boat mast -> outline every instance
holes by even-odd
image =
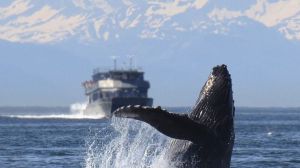
[[[129,59],[129,70],[133,70],[133,59],[134,55],[128,55]]]
[[[116,56],[112,56],[113,61],[114,65],[114,71],[118,70],[117,69],[117,57]]]
[[[132,70],[132,57],[134,56],[130,55],[129,57],[130,65],[129,64],[130,68],[128,69]]]

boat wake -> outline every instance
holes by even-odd
[[[1,117],[17,118],[26,119],[100,119],[105,117],[105,115],[104,114],[92,115],[86,115],[85,116],[84,111],[86,108],[86,103],[75,103],[70,105],[69,110],[63,111],[64,110],[60,111],[50,112],[52,111],[42,112],[34,110],[31,112],[25,112],[27,113],[22,112],[16,114],[10,115],[12,114],[0,114]]]
[[[100,119],[105,117],[103,115],[89,116],[77,114],[54,114],[52,115],[2,115],[2,117],[18,118],[29,119]]]
[[[116,118],[112,117],[112,124],[108,127],[103,127],[96,130],[90,130],[89,135],[86,140],[86,144],[87,154],[85,160],[85,167],[88,168],[104,167],[107,168],[122,168],[126,167],[137,168],[158,168],[156,167],[164,168],[168,168],[172,167],[165,157],[166,147],[170,142],[170,138],[164,136],[148,125],[147,124],[132,120]]]

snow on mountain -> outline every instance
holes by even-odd
[[[9,2],[0,2],[0,39],[12,42],[29,43],[54,43],[68,39],[71,37],[84,42],[95,41],[99,40],[106,41],[112,39],[120,39],[128,33],[138,38],[147,39],[151,38],[160,39],[168,39],[176,37],[180,33],[199,31],[216,34],[229,34],[232,28],[247,26],[248,20],[252,20],[269,28],[276,30],[290,40],[300,40],[300,1],[290,0],[259,0],[233,4],[229,1],[199,0],[181,0],[163,1],[151,0],[145,1],[123,0],[114,1],[100,0],[76,0],[46,1],[22,0],[17,0]]]
[[[209,15],[211,18],[216,19],[222,21],[235,19],[241,17],[246,17],[253,20],[261,23],[267,27],[276,29],[284,35],[288,39],[295,39],[300,40],[300,26],[299,22],[300,14],[300,1],[288,0],[282,0],[270,2],[267,0],[257,0],[257,2],[249,7],[249,8],[243,11],[232,11],[225,8],[217,8],[212,11]]]

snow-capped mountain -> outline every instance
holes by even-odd
[[[225,35],[230,34],[232,29],[247,27],[250,21],[256,22],[270,29],[275,30],[289,40],[300,40],[300,1],[294,0],[256,0],[240,1],[218,0],[169,0],[165,1],[153,0],[144,1],[130,0],[117,0],[113,1],[103,0],[70,0],[48,1],[22,0],[0,2],[0,39],[12,42],[49,43],[54,43],[70,39],[75,39],[81,42],[87,43],[100,40],[105,41],[114,39],[119,40],[127,36],[131,36],[143,39],[174,39],[179,34],[183,34],[187,32],[200,32]]]
[[[118,67],[126,67],[123,62],[128,54],[134,54],[138,66],[142,66],[146,73],[145,78],[151,82],[150,96],[155,99],[154,104],[175,106],[192,105],[202,84],[206,79],[212,67],[218,64],[227,64],[233,77],[236,104],[246,106],[299,106],[300,80],[296,76],[300,61],[300,0],[246,0],[242,1],[220,0],[119,0],[13,0],[9,1],[0,1],[0,74],[1,78],[0,87],[0,105],[64,105],[83,100],[84,96],[80,83],[89,79],[93,68],[100,67],[110,67],[112,55],[118,56]]]

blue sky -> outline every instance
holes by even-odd
[[[206,80],[213,66],[220,64],[227,64],[231,73],[233,82],[234,98],[237,106],[261,106],[265,107],[274,106],[286,107],[293,106],[300,106],[300,80],[299,76],[300,50],[300,42],[297,31],[289,25],[292,21],[290,12],[279,16],[266,13],[273,10],[265,10],[266,14],[259,17],[253,17],[249,11],[255,3],[259,4],[259,1],[231,6],[227,6],[227,11],[222,10],[218,12],[218,5],[223,9],[227,2],[217,3],[201,2],[204,6],[186,6],[178,8],[171,4],[174,16],[161,12],[158,17],[154,10],[152,18],[157,16],[160,28],[147,26],[148,22],[143,24],[133,19],[130,25],[135,27],[122,28],[121,20],[119,28],[113,21],[106,18],[101,28],[93,30],[89,23],[84,27],[81,19],[96,22],[97,18],[86,18],[95,15],[91,10],[89,15],[81,15],[85,11],[78,7],[71,10],[59,4],[36,4],[31,1],[18,0],[19,5],[25,5],[23,13],[12,15],[4,9],[11,9],[8,4],[1,4],[0,13],[0,30],[2,34],[0,44],[1,51],[0,72],[2,79],[0,85],[0,105],[19,106],[35,105],[46,106],[67,106],[72,103],[85,101],[84,93],[80,83],[91,78],[92,70],[97,67],[112,67],[111,55],[119,56],[119,65],[126,60],[126,55],[133,54],[138,64],[145,72],[145,77],[151,84],[149,95],[154,98],[155,105],[172,106],[192,106],[202,86]],[[38,15],[39,20],[44,17],[43,13],[54,14],[52,18],[46,19],[41,23],[34,20]],[[208,24],[193,29],[190,23],[195,22],[200,18],[199,24],[203,21]],[[262,1],[269,8],[278,6],[277,1]],[[56,24],[61,24],[65,27],[54,26],[51,30],[46,28],[52,25],[51,20]],[[215,20],[210,17],[221,15],[224,20]],[[110,8],[102,4],[103,13],[108,12]],[[142,9],[147,9],[147,4],[142,7],[136,14],[142,13]],[[279,17],[283,22],[278,21],[270,16]],[[113,16],[120,18],[121,12]],[[134,18],[134,14],[123,17]],[[26,9],[26,5],[35,7]],[[74,26],[76,22],[80,22],[79,26]],[[184,9],[184,13],[178,13]],[[18,24],[16,28],[11,26]],[[198,17],[194,17],[196,13]],[[37,24],[41,24],[38,28]]]

